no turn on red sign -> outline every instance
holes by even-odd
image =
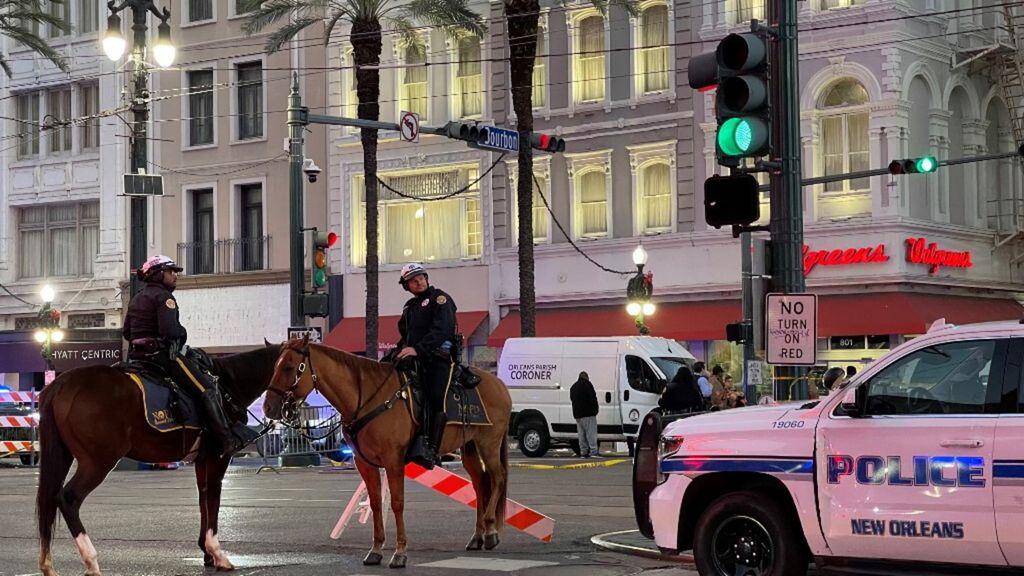
[[[766,327],[767,337],[766,354],[768,363],[778,365],[814,365],[816,361],[817,335],[817,296],[813,294],[768,294],[766,298]]]

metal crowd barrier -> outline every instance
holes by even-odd
[[[38,430],[37,393],[31,391],[25,392],[14,392],[0,391],[0,404],[11,403],[15,406],[28,406],[24,409],[8,410],[0,411],[0,458],[18,454],[23,465],[36,465],[38,461]]]
[[[298,423],[295,427],[280,423],[254,443],[258,452],[265,460],[278,459],[278,464],[285,465],[287,461],[297,459],[303,462],[316,459],[312,455],[319,455],[336,462],[343,462],[351,459],[352,451],[343,438],[340,416],[332,406],[311,407],[307,406],[299,409]],[[302,460],[303,456],[310,457]]]

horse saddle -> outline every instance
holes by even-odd
[[[475,425],[488,426],[492,424],[478,392],[475,388],[467,388],[453,378],[446,391],[444,408],[448,425]],[[419,379],[415,372],[402,371],[403,376],[409,383],[410,394],[406,397],[416,425],[420,425],[423,420],[423,413],[422,388],[419,384]]]
[[[193,400],[159,368],[142,361],[128,361],[117,365],[138,387],[143,396],[145,417],[150,427],[161,432],[173,432],[184,428],[198,430],[202,429],[200,414]]]

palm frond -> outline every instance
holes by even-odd
[[[294,13],[303,13],[313,9],[320,8],[325,4],[324,0],[268,0],[259,5],[257,9],[248,16],[242,27],[243,32],[247,35],[252,35],[258,33],[268,26],[275,23],[283,18],[287,19]]]
[[[482,38],[487,30],[480,15],[472,11],[465,0],[411,0],[400,8],[404,16],[412,20],[420,20],[437,27],[442,27],[450,34],[462,31],[468,32]]]
[[[325,24],[324,41],[325,45],[329,42],[335,28],[340,20],[344,19],[350,21],[352,20],[351,15],[348,11],[347,8],[335,7],[335,10]]]
[[[62,71],[68,72],[69,68],[63,55],[53,48],[43,39],[36,33],[24,26],[10,26],[0,30],[0,32],[12,40],[29,48],[34,52],[48,59]]]
[[[636,17],[640,15],[638,0],[607,0],[606,4],[610,6],[617,5],[623,7],[631,16]],[[596,2],[601,0],[591,0]]]
[[[382,22],[387,30],[399,33],[400,44],[404,47],[414,47],[425,52],[425,45],[422,37],[417,31],[411,20],[404,15],[398,14],[393,15],[387,15],[382,18]]]
[[[9,79],[12,76],[13,72],[8,61],[6,59],[2,53],[0,53],[0,67]]]
[[[276,52],[302,30],[314,24],[321,22],[323,19],[318,16],[303,16],[297,18],[270,34],[264,47],[268,53],[272,53]]]

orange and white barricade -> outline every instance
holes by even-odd
[[[428,470],[414,463],[408,463],[405,468],[405,476],[412,480],[471,508],[476,508],[477,500],[471,481],[438,466]],[[544,542],[551,542],[554,528],[554,520],[509,498],[506,502],[505,523]],[[365,483],[361,483],[343,512],[331,534],[331,539],[338,539],[354,513],[359,513],[361,523],[365,523],[370,512],[368,500],[361,500],[366,493]],[[389,502],[385,482],[382,489],[385,506]]]
[[[0,455],[22,452],[29,452],[38,451],[37,432],[38,418],[35,414],[28,416],[0,416],[0,429],[9,428],[32,428],[32,440],[0,440]],[[0,391],[0,402],[12,402],[29,403],[34,409],[37,396],[35,392],[16,392]]]

